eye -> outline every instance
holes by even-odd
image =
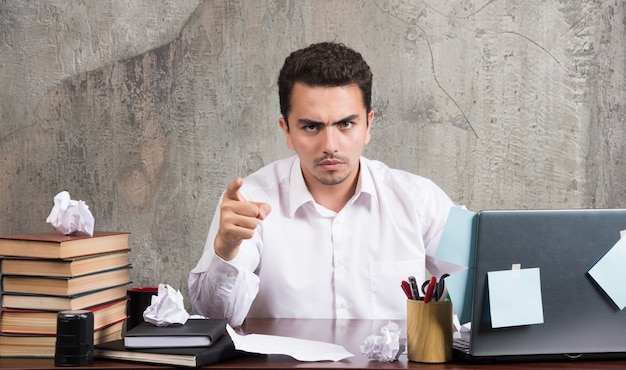
[[[308,124],[302,127],[304,131],[309,132],[314,132],[318,130],[318,125],[316,124]]]
[[[343,129],[349,129],[355,124],[354,121],[343,121],[338,123],[339,127]]]

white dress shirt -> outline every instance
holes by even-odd
[[[413,274],[420,282],[424,280],[427,255],[433,256],[453,202],[441,189],[428,179],[399,170],[391,169],[381,162],[361,158],[359,178],[355,194],[339,213],[329,210],[315,203],[305,184],[297,156],[274,162],[245,178],[241,193],[248,200],[268,203],[273,208],[267,218],[260,223],[252,239],[244,240],[236,257],[226,262],[214,253],[214,241],[219,225],[219,205],[212,222],[203,255],[189,276],[190,299],[194,313],[214,318],[227,318],[232,326],[238,326],[248,317],[405,319],[406,315],[406,297],[401,288],[401,281]]]

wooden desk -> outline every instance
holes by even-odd
[[[376,333],[388,322],[381,320],[312,320],[290,319],[248,319],[241,329],[244,333],[260,333],[294,337],[340,344],[355,355],[340,362],[298,362],[290,357],[281,355],[253,356],[245,357],[214,365],[207,368],[224,369],[273,369],[286,368],[309,369],[369,369],[373,368],[388,369],[534,369],[626,369],[626,361],[597,361],[497,364],[471,364],[465,363],[425,364],[408,362],[406,355],[401,355],[399,361],[388,363],[381,363],[370,360],[360,352],[360,347],[368,335]],[[0,358],[0,369],[54,369],[54,361],[50,359],[12,359]],[[56,369],[110,369],[114,368],[149,369],[162,369],[167,367],[136,363],[95,359],[95,363],[88,367],[65,367]]]

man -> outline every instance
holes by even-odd
[[[286,136],[287,145],[297,156],[271,163],[244,179],[238,178],[229,183],[213,219],[203,256],[189,275],[190,298],[195,313],[214,318],[227,318],[233,326],[241,325],[245,317],[356,318],[401,319],[405,317],[406,299],[400,286],[401,281],[411,275],[424,280],[426,257],[434,254],[452,202],[442,190],[429,180],[362,157],[363,148],[369,142],[374,113],[371,107],[372,73],[360,54],[338,43],[319,43],[294,52],[287,57],[278,79],[281,116],[278,123]]]

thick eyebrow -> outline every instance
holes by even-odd
[[[333,123],[334,124],[341,124],[343,123],[355,121],[358,117],[358,115],[354,114],[352,115],[350,115],[338,121]]]
[[[323,122],[309,119],[298,119],[298,122],[299,126],[316,126],[323,125]]]
[[[299,119],[298,122],[300,126],[306,126],[313,125],[315,126],[324,125],[324,123],[320,121],[317,121],[309,119]],[[355,121],[358,117],[358,115],[354,114],[346,117],[335,122],[333,122],[333,125],[340,124],[347,122]]]

